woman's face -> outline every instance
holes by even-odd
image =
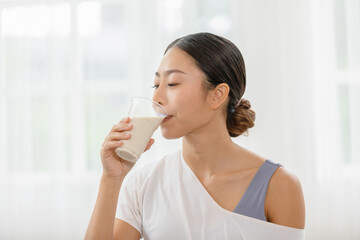
[[[153,100],[164,106],[171,117],[164,120],[161,125],[162,134],[165,138],[170,139],[180,138],[185,135],[190,134],[196,131],[201,131],[201,127],[206,125],[211,118],[211,112],[210,108],[206,102],[204,96],[202,84],[205,78],[204,74],[196,65],[194,59],[181,49],[174,47],[169,50],[163,57],[155,76],[154,83],[154,87]]]

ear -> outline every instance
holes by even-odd
[[[226,83],[222,83],[218,85],[217,85],[215,89],[211,90],[210,99],[209,99],[211,107],[214,110],[218,109],[227,99],[229,94],[230,89],[228,85]]]

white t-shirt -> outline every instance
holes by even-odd
[[[288,240],[292,239],[296,240],[305,239],[304,230],[279,225],[246,216],[226,210],[216,203],[203,186],[191,169],[183,159],[182,150],[180,149],[174,153],[166,155],[160,159],[131,170],[124,180],[121,188],[117,208],[116,217],[128,223],[138,230],[143,238],[153,240],[170,239],[193,240],[212,239],[216,240],[249,239],[274,240],[284,239]]]

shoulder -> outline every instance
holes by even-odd
[[[303,229],[305,225],[305,206],[303,193],[301,184],[298,178],[293,174],[284,168],[280,166],[275,172],[270,181],[268,187],[265,203],[265,213],[268,221],[273,223],[296,228]]]

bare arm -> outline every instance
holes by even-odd
[[[268,221],[278,224],[286,226],[300,229],[304,229],[305,225],[305,203],[302,188],[300,182],[297,177],[289,172],[285,168],[279,167],[272,177],[268,187],[268,191],[265,202],[265,211]]]
[[[86,234],[85,239],[113,239],[114,223],[115,219],[115,215],[118,198],[121,185],[123,181],[123,178],[116,178],[108,176],[107,177],[104,173],[101,178],[99,190],[98,195],[95,206],[93,212]]]
[[[85,237],[86,240],[98,239],[105,240],[115,239],[128,240],[140,240],[140,234],[134,227],[123,221],[115,218],[116,209],[121,186],[125,177],[134,165],[135,164],[124,160],[118,157],[115,152],[115,149],[123,144],[122,140],[130,138],[131,136],[126,136],[125,131],[132,129],[132,126],[128,124],[131,119],[127,118],[122,120],[112,128],[108,136],[106,137],[101,150],[101,159],[103,167],[103,173],[101,178],[99,190],[93,213],[90,220]],[[150,148],[154,141],[152,138],[148,144],[145,150],[146,151]]]

